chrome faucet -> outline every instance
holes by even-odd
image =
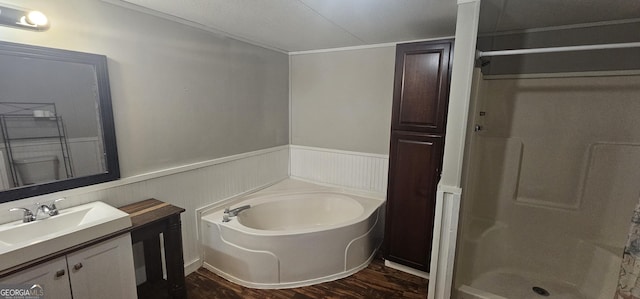
[[[48,215],[49,217],[58,215],[60,213],[59,212],[56,206],[56,203],[60,201],[64,200],[64,198],[59,198],[61,199],[57,199],[50,204],[51,205],[42,204],[38,203],[35,217],[37,218],[38,212],[42,211],[44,213]]]
[[[230,210],[228,207],[224,209],[223,222],[228,222],[231,220],[230,217],[234,217],[244,210],[251,208],[251,206],[250,205],[247,205],[243,206],[236,208]]]
[[[30,209],[24,208],[19,207],[17,208],[12,208],[8,210],[12,212],[17,211],[22,211],[23,213],[23,223],[26,223],[31,222],[36,220],[36,217]]]
[[[224,211],[224,213],[229,215],[231,217],[237,216],[241,211],[248,209],[252,206],[249,205],[245,205],[237,208],[232,209],[226,208]]]
[[[51,216],[57,215],[58,212],[57,209],[51,209],[50,206],[46,205],[43,204],[38,207],[36,211],[36,218],[38,218],[38,216],[40,213],[40,211],[45,214],[46,214],[50,217]]]
[[[36,221],[38,213],[41,211],[49,216],[49,217],[54,216],[60,214],[56,206],[57,202],[64,200],[64,198],[60,198],[55,200],[49,205],[37,203],[35,213],[34,213],[29,209],[20,207],[8,209],[12,212],[19,211],[23,212],[23,223],[26,223]]]

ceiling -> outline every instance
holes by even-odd
[[[258,0],[104,0],[112,3],[133,6],[148,12],[156,12],[198,24],[207,29],[259,45],[285,52],[292,52],[396,42],[454,36],[457,5],[455,0]],[[640,0],[482,0],[479,33],[488,33],[545,27],[628,19],[640,18]]]
[[[166,14],[192,21],[230,36],[286,52],[300,51],[406,41],[437,37],[454,36],[457,5],[455,0],[182,0],[120,0]]]
[[[481,0],[481,15],[479,27],[479,33],[489,33],[538,28],[613,21],[628,20],[640,22],[640,0]]]

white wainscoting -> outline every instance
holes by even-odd
[[[266,187],[290,176],[296,178],[386,195],[388,160],[387,155],[381,155],[290,145],[286,145],[177,167],[125,178],[119,180],[6,203],[0,205],[0,218],[6,221],[20,219],[19,213],[9,213],[8,209],[15,207],[32,207],[39,202],[45,202],[65,196],[66,200],[60,203],[60,208],[101,200],[113,206],[120,206],[149,198],[155,198],[186,209],[182,216],[182,227],[184,254],[187,274],[200,266],[200,243],[197,231],[197,209],[217,204],[241,194]]]
[[[389,159],[387,155],[364,153],[303,146],[294,145],[290,145],[290,177],[296,178],[361,190],[377,193],[386,196]]]
[[[11,202],[0,205],[0,220],[20,219],[20,214],[6,212],[11,207],[32,207],[38,202],[44,202],[62,197],[67,199],[58,205],[62,208],[100,200],[114,206],[120,206],[149,198],[155,198],[186,209],[182,216],[182,231],[185,263],[187,267],[186,271],[190,272],[200,267],[199,244],[196,222],[196,209],[219,202],[239,194],[265,187],[288,177],[289,153],[287,145],[182,166],[126,178],[120,180]]]

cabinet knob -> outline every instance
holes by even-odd
[[[83,267],[82,263],[78,263],[73,266],[74,270],[78,271],[79,270]]]
[[[55,276],[57,278],[64,276],[66,272],[63,268],[62,270],[60,270],[56,271]]]

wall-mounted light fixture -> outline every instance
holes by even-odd
[[[38,11],[0,6],[0,25],[17,28],[38,31],[45,31],[49,29],[50,25],[48,19],[43,13]]]

